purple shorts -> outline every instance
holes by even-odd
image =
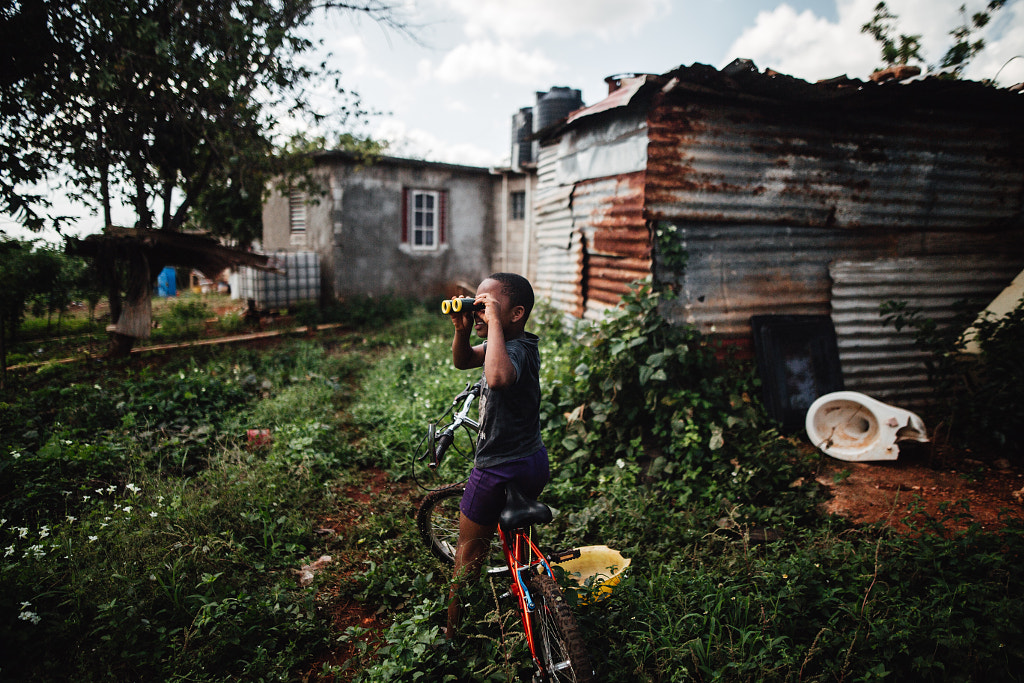
[[[473,468],[466,485],[466,489],[460,503],[460,509],[466,517],[480,525],[489,525],[496,524],[506,501],[506,483],[512,480],[528,498],[536,499],[543,489],[549,478],[549,466],[547,450],[543,447],[531,456],[485,468]]]

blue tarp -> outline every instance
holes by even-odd
[[[157,281],[157,294],[161,297],[165,297],[176,296],[176,274],[174,268],[168,266],[163,269],[158,276]]]

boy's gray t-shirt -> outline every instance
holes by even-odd
[[[540,430],[539,414],[540,396],[539,376],[540,360],[537,336],[531,333],[524,333],[524,337],[506,341],[506,350],[516,372],[516,382],[504,389],[489,389],[484,376],[480,404],[481,424],[478,439],[475,463],[476,467],[488,467],[532,455],[543,447]]]

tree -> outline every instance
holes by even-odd
[[[44,2],[52,52],[43,59],[41,69],[23,78],[22,98],[35,104],[45,97],[51,106],[45,114],[33,116],[29,145],[35,153],[68,171],[71,195],[99,207],[109,225],[113,201],[121,200],[136,210],[135,228],[180,229],[203,192],[218,185],[239,199],[251,196],[272,154],[278,119],[293,114],[320,120],[325,114],[314,111],[305,93],[314,80],[339,76],[322,65],[314,70],[300,60],[315,45],[300,33],[318,11],[361,12],[394,26],[390,6],[374,0],[358,5],[327,0],[86,0],[80,3]],[[339,118],[361,111],[351,99],[335,113]]]
[[[991,14],[1004,6],[1007,0],[991,0],[987,6],[987,11],[974,13],[968,22],[966,5],[961,5],[960,12],[963,20],[962,24],[949,33],[956,41],[947,51],[940,62],[940,68],[950,69],[949,73],[955,77],[959,78],[970,60],[984,48],[985,42],[981,37],[972,42],[971,37],[974,31],[984,28],[990,22]]]
[[[878,2],[875,8],[875,13],[871,21],[863,25],[861,29],[861,33],[868,33],[880,43],[883,62],[887,66],[906,65],[912,60],[923,61],[920,54],[921,45],[920,41],[921,35],[910,35],[900,34],[897,39],[892,36],[898,17],[890,12],[885,2]]]
[[[45,5],[38,3],[18,4],[6,3],[0,5],[0,211],[14,217],[30,229],[39,230],[45,225],[39,210],[49,207],[44,195],[21,188],[42,181],[53,167],[50,158],[25,144],[35,122],[41,120],[51,105],[50,90],[36,91],[33,76],[43,70],[47,55],[53,52],[54,42],[47,26]]]
[[[921,53],[921,35],[895,34],[898,17],[890,12],[886,2],[882,1],[876,5],[872,20],[861,27],[861,32],[869,34],[880,43],[882,59],[885,67],[906,65],[914,61],[925,63]],[[955,42],[945,53],[938,66],[930,67],[929,71],[940,71],[954,78],[960,78],[969,61],[984,48],[984,40],[980,38],[971,41],[974,32],[983,28],[989,23],[992,15],[1006,4],[1006,0],[989,0],[985,11],[974,13],[968,21],[966,5],[961,5],[960,12],[964,23],[949,32]]]
[[[299,173],[303,162],[297,155],[274,155],[279,120],[295,115],[322,122],[326,114],[314,110],[307,96],[311,84],[332,77],[337,91],[339,75],[325,66],[307,67],[302,58],[316,46],[301,33],[320,12],[345,12],[370,18],[405,33],[392,6],[381,0],[131,0],[45,0],[6,7],[0,16],[5,34],[24,26],[35,38],[6,45],[2,64],[18,66],[1,81],[5,117],[0,123],[1,207],[11,210],[31,228],[43,227],[35,208],[42,199],[22,190],[24,184],[53,176],[59,168],[70,196],[99,208],[109,228],[114,201],[134,207],[136,230],[178,231],[186,225],[193,210],[209,220],[202,226],[245,245],[260,232],[259,210],[269,177]],[[358,99],[351,95],[332,115],[343,126],[347,117],[363,115]],[[149,274],[139,271],[133,277],[150,288]],[[120,309],[112,296],[112,312]],[[35,48],[37,57],[25,57]]]

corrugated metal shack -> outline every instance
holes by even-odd
[[[536,201],[537,289],[564,311],[592,319],[617,302],[631,281],[649,274],[677,285],[681,296],[666,314],[729,342],[750,346],[752,315],[832,315],[846,387],[886,400],[914,403],[924,394],[924,368],[908,337],[882,325],[878,306],[886,300],[905,300],[940,322],[949,317],[956,300],[990,301],[1024,266],[1024,131],[1024,97],[977,83],[929,78],[908,82],[873,83],[843,78],[814,84],[754,67],[741,59],[721,71],[700,64],[663,74],[609,78],[610,96],[541,133]],[[685,274],[660,272],[650,237],[659,225],[673,225],[689,256]]]

